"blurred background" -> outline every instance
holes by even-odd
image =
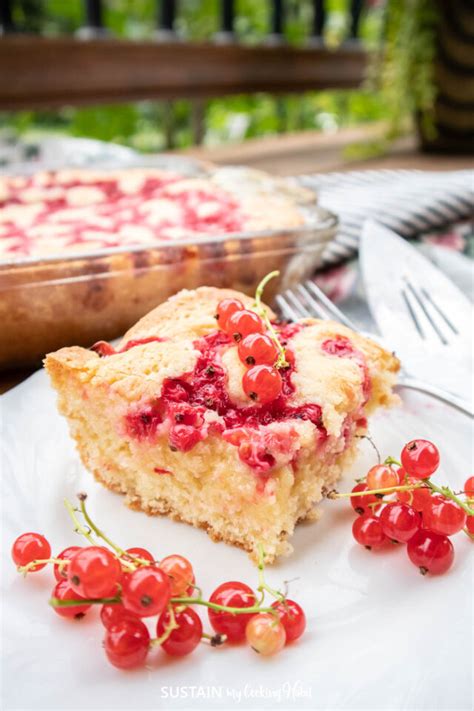
[[[287,136],[286,150],[293,151],[294,163],[276,163],[278,172],[302,172],[296,156],[298,152],[318,170],[318,155],[327,169],[316,134],[326,137],[324,145],[336,145],[339,160],[362,160],[388,153],[403,135],[410,149],[465,154],[472,153],[474,104],[473,72],[474,10],[470,0],[282,0],[16,0],[1,0],[0,77],[0,159],[4,164],[35,153],[36,143],[46,136],[59,135],[92,138],[121,144],[146,153],[202,146],[198,155],[235,162],[236,156],[225,148],[254,139]],[[275,145],[266,141],[242,159],[262,166],[262,145],[275,151]]]

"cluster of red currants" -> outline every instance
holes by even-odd
[[[350,495],[351,505],[359,516],[354,522],[352,529],[355,541],[369,549],[379,548],[389,543],[406,543],[408,557],[421,573],[442,574],[450,568],[454,559],[454,547],[449,537],[463,530],[474,539],[474,477],[470,477],[465,483],[463,492],[458,495],[447,487],[439,487],[430,480],[431,475],[437,470],[440,460],[439,452],[436,446],[428,440],[417,439],[406,444],[401,453],[401,463],[389,457],[384,463],[371,467],[365,479],[356,484]],[[343,495],[335,494],[335,499]]]
[[[255,312],[245,308],[242,302],[236,298],[228,298],[219,302],[216,315],[219,327],[238,343],[238,354],[240,359],[248,368],[243,377],[242,385],[245,393],[250,399],[261,404],[265,404],[273,401],[281,394],[283,385],[282,378],[276,365],[282,349],[279,345],[275,334],[271,335],[263,319]]]
[[[268,587],[261,576],[258,590],[261,594],[259,600],[250,587],[240,582],[227,582],[219,586],[208,600],[203,599],[200,589],[196,586],[192,564],[181,555],[171,555],[158,562],[148,550],[141,548],[120,549],[106,539],[86,513],[88,525],[92,524],[92,531],[112,545],[112,549],[101,545],[71,546],[52,559],[50,544],[42,534],[28,532],[21,535],[13,543],[12,558],[21,573],[37,572],[51,563],[56,581],[50,603],[56,613],[65,618],[81,619],[93,605],[100,605],[100,619],[105,628],[104,647],[108,660],[121,670],[143,665],[150,649],[159,646],[170,656],[183,656],[192,652],[202,640],[208,640],[212,646],[219,646],[225,642],[237,643],[246,640],[254,650],[265,656],[277,653],[288,643],[297,639],[303,634],[306,624],[305,614],[298,604]],[[213,635],[204,634],[201,619],[195,609],[196,604],[207,607]],[[156,638],[152,638],[144,618],[156,617]],[[267,608],[263,603],[265,590],[277,599]],[[83,497],[80,509],[85,512]]]

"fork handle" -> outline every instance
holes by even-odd
[[[406,375],[402,375],[399,380],[399,387],[415,390],[421,392],[439,400],[465,414],[473,418],[474,414],[471,405],[465,400],[443,389],[419,379]]]

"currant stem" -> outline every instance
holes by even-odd
[[[425,482],[430,489],[436,493],[438,493],[447,498],[452,500],[469,515],[474,515],[474,508],[471,507],[468,502],[463,501],[448,487],[439,487],[433,483],[429,478]]]
[[[284,600],[285,596],[280,592],[272,588],[266,583],[264,578],[265,556],[264,550],[262,544],[258,544],[258,574],[259,582],[257,590],[262,593],[260,604],[263,602],[264,596],[264,592],[267,591],[271,595],[280,601]]]
[[[277,270],[266,275],[257,286],[253,308],[263,320],[267,329],[279,352],[278,358],[274,366],[276,368],[283,368],[288,367],[289,364],[286,358],[285,350],[281,343],[268,315],[266,308],[262,305],[261,300],[265,286],[272,279],[279,276],[280,272]]]
[[[338,493],[337,491],[331,491],[327,494],[327,498],[332,499],[350,498],[360,496],[366,496],[372,494],[386,494],[401,491],[411,491],[419,488],[423,488],[424,483],[417,485],[400,485],[391,487],[353,492]]]
[[[75,530],[86,538],[91,545],[96,546],[97,542],[93,539],[90,533],[79,521],[76,515],[77,508],[76,510],[69,500],[65,499],[64,502],[66,508],[75,526]]]
[[[49,603],[52,607],[73,607],[85,604],[89,605],[98,604],[117,604],[121,603],[121,596],[114,596],[116,597],[104,598],[90,599],[70,600],[64,599],[66,600],[59,599],[54,597],[50,598]]]
[[[226,612],[232,614],[250,614],[262,612],[267,612],[271,614],[278,614],[274,608],[270,607],[265,607],[258,604],[253,606],[240,608],[236,607],[230,607],[217,604],[203,599],[191,597],[183,597],[179,598],[171,598],[171,604],[182,604],[186,605],[193,604],[203,605],[216,611]]]
[[[18,566],[17,571],[22,574],[26,575],[29,571],[33,569],[38,565],[52,564],[56,564],[62,568],[69,564],[69,560],[57,558],[52,557],[47,559],[38,559],[34,560],[23,566]]]
[[[126,551],[109,539],[107,535],[97,527],[97,526],[92,520],[87,512],[85,502],[86,498],[86,494],[79,494],[78,496],[80,503],[81,512],[86,522],[91,529],[95,534],[98,537],[105,541],[117,554],[121,558],[127,556]],[[136,569],[134,565],[132,569]]]
[[[169,638],[171,634],[174,630],[179,628],[179,625],[177,624],[174,610],[173,605],[169,604],[167,608],[170,616],[170,621],[163,634],[159,637],[150,641],[150,647],[159,646]]]

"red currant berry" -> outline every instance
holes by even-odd
[[[474,498],[474,476],[470,476],[466,481],[464,485],[464,491],[465,495],[469,498]]]
[[[437,447],[429,441],[421,439],[416,439],[405,445],[401,453],[401,459],[402,465],[408,475],[416,479],[424,479],[429,477],[435,472],[439,465],[440,457]]]
[[[377,548],[383,545],[386,540],[386,538],[379,518],[372,515],[364,515],[355,519],[352,528],[352,532],[355,539],[358,543],[368,549]]]
[[[173,630],[169,636],[161,645],[165,652],[172,656],[183,656],[192,652],[197,646],[202,638],[203,630],[201,619],[197,613],[191,608],[186,608],[179,612],[175,612],[175,618],[178,628]],[[169,611],[164,611],[158,620],[157,627],[157,636],[160,637],[164,634],[171,621]]]
[[[465,512],[454,501],[449,500],[442,496],[432,496],[430,505],[425,508],[423,512],[423,527],[441,535],[450,536],[462,530],[465,526],[467,517]]]
[[[396,503],[385,506],[380,515],[380,521],[384,534],[390,539],[397,542],[406,542],[419,530],[421,523],[421,516],[413,507],[403,503]]]
[[[83,618],[87,611],[88,611],[92,605],[88,604],[81,605],[82,597],[80,596],[72,589],[67,580],[60,580],[52,591],[52,597],[62,601],[67,600],[73,600],[78,602],[77,606],[59,607],[53,607],[53,609],[60,617],[79,619]]]
[[[381,506],[380,500],[373,494],[361,495],[351,497],[350,502],[354,511],[360,515],[373,512]],[[366,491],[368,488],[366,482],[360,482],[355,485],[352,490],[352,493]],[[374,506],[369,505],[376,502],[380,502]]]
[[[401,485],[405,484],[407,479],[407,475],[403,468],[399,468],[398,467],[397,472],[399,483]]]
[[[122,618],[113,625],[106,632],[104,643],[105,652],[109,661],[116,667],[122,669],[127,669],[137,667],[144,663],[149,649],[150,637],[147,627],[140,619]]]
[[[267,365],[256,365],[245,372],[242,382],[244,393],[251,399],[261,404],[265,404],[273,401],[282,393],[282,379],[278,370]]]
[[[238,354],[241,361],[248,366],[257,365],[274,365],[278,357],[279,352],[275,343],[268,335],[260,333],[253,333],[243,338],[238,345]]]
[[[111,603],[102,605],[100,613],[100,618],[103,625],[106,629],[110,629],[115,623],[125,618],[134,619],[138,619],[138,617],[131,612],[125,609],[122,603]]]
[[[247,336],[254,333],[263,333],[265,330],[265,326],[262,320],[257,314],[249,310],[246,309],[237,311],[232,315],[230,317],[226,323],[226,331],[228,334],[233,336],[234,340],[238,342]]]
[[[134,547],[126,549],[126,553],[132,558],[139,558],[147,561],[151,563],[155,562],[152,554],[146,549],[139,547]]]
[[[51,558],[51,546],[45,537],[37,533],[30,532],[20,535],[14,542],[11,551],[12,558],[16,566],[24,566],[37,560],[43,560]],[[46,563],[42,563],[31,568],[29,572],[36,572],[45,567]]]
[[[235,298],[228,298],[220,301],[217,307],[216,319],[217,319],[219,327],[226,332],[227,321],[236,311],[240,311],[244,310],[244,306],[242,302]]]
[[[191,563],[185,558],[179,555],[170,555],[163,559],[158,567],[167,574],[170,580],[171,592],[171,597],[179,597],[186,594],[190,585],[194,583],[194,573]]]
[[[266,613],[260,613],[253,616],[247,625],[245,633],[248,642],[252,649],[263,656],[270,656],[276,654],[285,646],[286,640],[286,635],[284,626],[272,614]]]
[[[299,604],[289,599],[285,599],[284,601],[278,601],[272,604],[272,605],[279,613],[280,620],[286,632],[286,643],[289,643],[298,639],[304,633],[306,626],[306,616]]]
[[[227,636],[228,641],[233,642],[241,642],[245,637],[245,628],[253,613],[251,614],[235,614],[227,612],[214,610],[209,608],[208,613],[210,624],[216,632]],[[220,585],[212,594],[210,598],[210,602],[227,607],[244,608],[254,606],[256,602],[255,596],[251,588],[244,584],[239,582],[227,582]]]
[[[113,596],[116,592],[118,583],[122,574],[121,566],[117,558],[106,547],[90,546],[81,549],[72,557],[68,566],[68,581],[75,592],[85,598],[99,598]]]
[[[387,465],[376,465],[368,471],[366,479],[368,490],[394,487],[399,484],[399,480],[397,472]]]
[[[72,546],[65,549],[55,557],[62,560],[70,560],[74,556],[77,551],[81,550],[81,546]],[[54,575],[57,581],[67,580],[68,570],[68,565],[60,566],[57,562],[54,566]]]
[[[169,602],[171,595],[171,589],[168,576],[160,569],[153,567],[144,567],[138,569],[129,575],[125,580],[123,584],[122,597],[122,601],[126,609],[141,617],[148,617],[160,614]]]
[[[471,515],[467,517],[466,524],[466,528],[469,533],[474,536],[474,515]]]
[[[418,487],[411,490],[397,492],[397,499],[402,503],[406,503],[412,506],[416,510],[420,512],[431,502],[431,490],[427,487]],[[403,483],[403,485],[414,485],[418,484],[419,480],[407,478]]]
[[[418,567],[423,575],[427,573],[436,574],[441,574],[447,571],[452,565],[454,558],[454,548],[452,543],[448,537],[439,535],[433,532],[421,529],[410,540],[407,545],[407,553],[412,563]]]

